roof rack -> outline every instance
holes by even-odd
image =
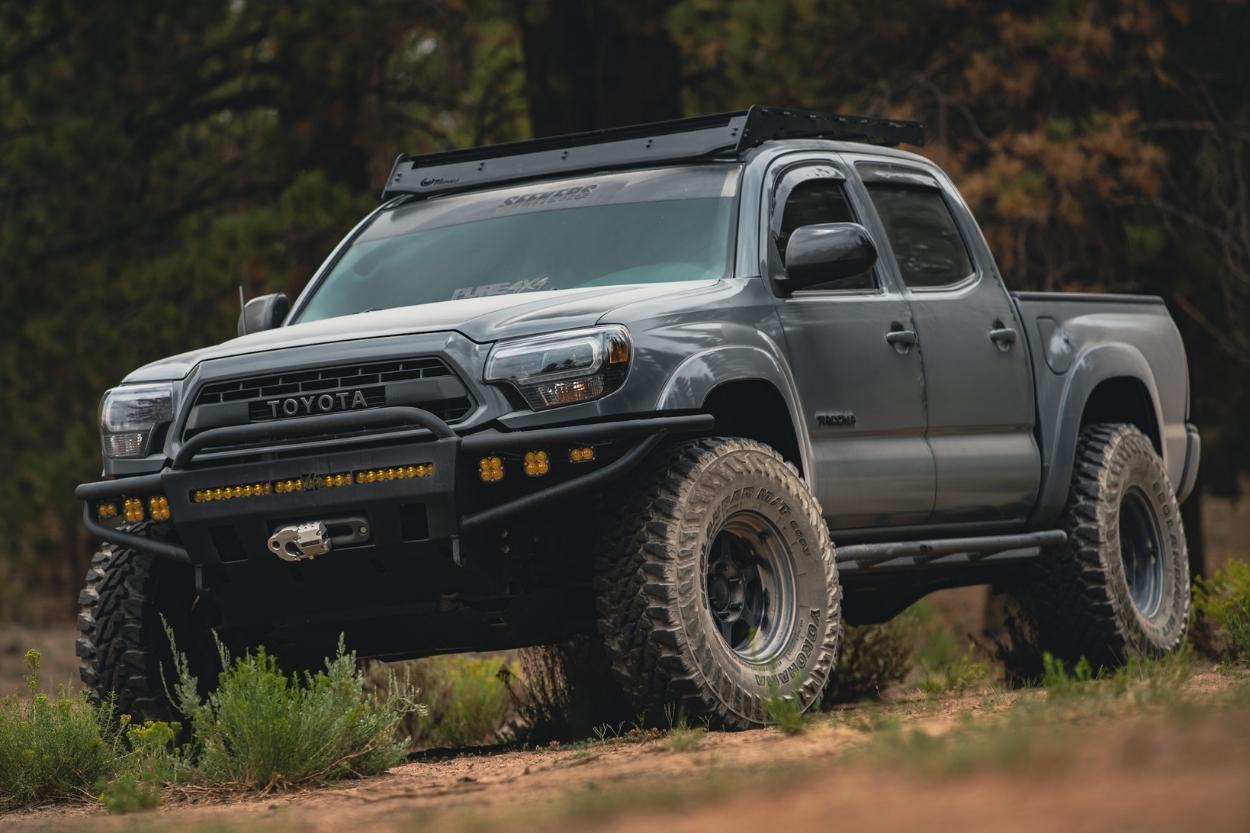
[[[825,114],[819,112],[754,105],[748,110],[594,131],[421,155],[401,154],[396,161],[382,193],[383,200],[406,194],[430,195],[484,185],[587,170],[659,164],[683,160],[738,157],[765,141],[785,139],[830,139],[890,146],[905,143],[922,147],[925,139],[923,126],[917,122]]]

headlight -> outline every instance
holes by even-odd
[[[501,342],[494,347],[487,362],[485,376],[486,382],[508,382],[514,386],[534,411],[598,399],[620,388],[626,378],[631,356],[631,344],[627,330],[618,325]]]
[[[106,458],[128,458],[144,456],[152,432],[159,426],[170,421],[173,415],[173,390],[170,384],[125,385],[108,391],[101,402],[100,413],[100,425],[103,453]]]

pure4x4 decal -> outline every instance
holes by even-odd
[[[451,300],[456,300],[526,292],[540,291],[546,288],[550,281],[549,275],[537,278],[517,280],[518,281],[495,283],[470,287],[457,288],[452,292]]]

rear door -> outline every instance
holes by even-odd
[[[855,168],[890,243],[882,255],[910,302],[923,362],[927,403],[927,438],[935,464],[936,493],[933,522],[1022,521],[1028,516],[1039,486],[1041,465],[1033,430],[1035,421],[1034,388],[1022,326],[975,220],[949,181],[934,169],[891,159],[855,158]]]
[[[778,300],[778,310],[811,437],[816,473],[816,492],[830,527],[836,529],[923,523],[930,515],[934,497],[934,465],[925,437],[924,380],[920,357],[912,341],[915,329],[907,301],[881,268],[875,268],[861,275],[809,288]],[[870,210],[848,193],[844,165],[833,157],[793,159],[785,156],[776,165],[766,197],[769,220],[767,240],[769,269],[779,275],[786,244],[793,230],[809,223],[862,222],[883,249],[880,227],[874,227]]]

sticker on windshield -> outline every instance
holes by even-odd
[[[526,279],[510,282],[495,283],[470,287],[457,288],[452,292],[451,300],[456,300],[526,292],[540,291],[546,288],[550,280],[549,275],[537,278]]]
[[[596,183],[586,185],[569,187],[555,190],[528,193],[524,194],[515,194],[504,199],[500,206],[512,206],[527,207],[533,205],[544,205],[557,202],[580,200],[590,196],[597,187]]]

